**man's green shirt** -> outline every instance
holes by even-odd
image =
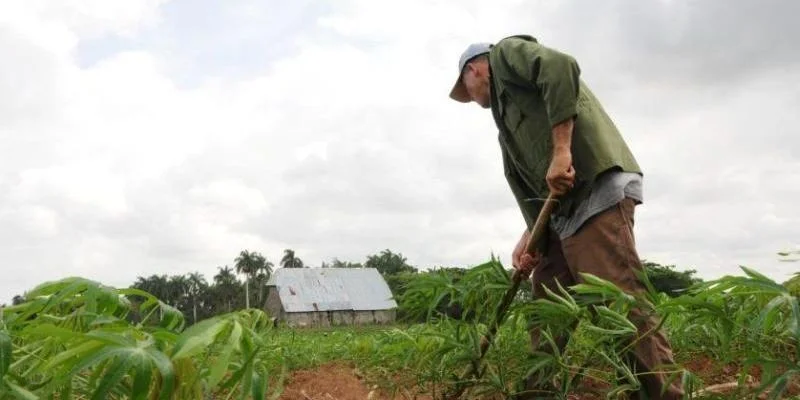
[[[642,174],[639,165],[616,127],[594,95],[580,78],[580,68],[573,57],[540,44],[532,36],[520,35],[506,38],[498,42],[489,53],[492,97],[491,108],[498,128],[505,175],[529,229],[533,226],[542,203],[549,193],[546,177],[552,154],[552,127],[572,117],[575,121],[571,141],[573,167],[576,171],[575,185],[571,191],[560,198],[554,214],[568,217],[579,202],[587,198],[597,177],[604,172],[613,169]]]

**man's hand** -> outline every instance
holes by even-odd
[[[527,253],[527,246],[530,236],[530,232],[526,229],[523,233],[512,254],[512,264],[515,269],[520,270],[524,277],[528,276],[538,262],[538,255]]]
[[[573,127],[573,120],[569,119],[553,127],[553,150],[551,162],[547,174],[546,179],[550,193],[558,197],[565,194],[574,186],[575,171],[572,164],[571,143],[571,138]]]
[[[512,253],[512,264],[514,268],[518,268],[520,264],[520,260],[522,256],[526,251],[527,243],[530,237],[530,231],[525,229],[520,239],[514,249]]]
[[[549,190],[554,196],[560,196],[567,193],[574,186],[575,171],[572,165],[572,158],[570,150],[562,151],[555,151],[546,177]]]

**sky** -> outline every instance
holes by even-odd
[[[644,170],[644,203],[636,209],[636,243],[642,259],[696,271],[705,280],[738,273],[743,264],[782,282],[800,269],[800,264],[780,262],[777,252],[800,247],[800,113],[800,50],[794,40],[800,33],[795,20],[800,3],[792,0],[678,2],[673,0],[549,1],[410,0],[392,3],[361,0],[318,1],[102,0],[33,0],[0,4],[0,220],[0,304],[45,281],[78,275],[114,286],[129,286],[138,276],[200,272],[210,279],[219,266],[232,266],[240,250],[259,251],[276,265],[287,247],[311,267],[335,258],[357,262],[388,248],[418,268],[477,265],[496,254],[505,265],[525,225],[503,176],[496,128],[488,110],[451,101],[447,95],[456,77],[458,56],[470,42],[494,42],[514,34],[531,34],[543,44],[572,55],[579,62],[582,78],[601,100]]]

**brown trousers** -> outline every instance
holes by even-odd
[[[642,270],[641,261],[636,250],[633,231],[635,202],[627,198],[588,220],[575,235],[567,238],[562,242],[554,232],[550,231],[547,253],[535,268],[531,278],[534,298],[546,297],[543,285],[555,293],[559,293],[556,280],[565,288],[581,281],[578,272],[589,273],[614,283],[626,292],[634,293],[646,290],[644,285],[635,274],[633,270]],[[662,396],[662,388],[668,383],[669,373],[656,372],[659,366],[669,369],[674,362],[671,347],[663,332],[659,331],[644,338],[634,348],[631,368],[638,376],[644,389],[639,398],[652,399],[679,399],[684,394],[676,378]],[[629,316],[642,334],[658,324],[656,317],[645,319],[639,310],[632,310]],[[540,340],[538,330],[534,328],[530,332],[533,349],[538,348]],[[566,343],[566,338],[559,338],[558,344],[563,347]],[[549,346],[545,345],[539,350],[546,351]]]

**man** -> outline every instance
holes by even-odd
[[[505,38],[496,44],[480,43],[470,45],[460,57],[458,78],[450,94],[451,99],[464,103],[474,102],[491,111],[499,131],[499,140],[506,179],[517,202],[527,226],[513,252],[512,265],[527,275],[533,269],[532,283],[534,297],[544,297],[543,285],[557,293],[556,279],[564,288],[579,282],[581,271],[611,281],[627,292],[641,292],[646,289],[634,272],[643,270],[636,250],[633,231],[634,207],[642,202],[642,171],[621,135],[594,95],[580,78],[580,68],[573,57],[542,45],[532,36],[518,35]],[[683,392],[677,380],[668,385],[669,375],[663,372],[653,373],[659,367],[673,364],[671,347],[662,331],[645,337],[634,349],[634,368],[643,384],[643,394],[650,399],[680,399]],[[555,194],[558,202],[551,217],[548,236],[537,246],[536,254],[526,254],[526,244],[542,203],[549,193]],[[643,318],[638,309],[630,314],[642,334],[657,324],[655,318]],[[531,330],[531,339],[534,349],[539,345],[539,332]],[[566,345],[563,337],[559,344]]]

